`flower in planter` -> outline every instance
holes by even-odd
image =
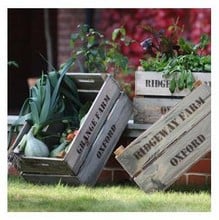
[[[143,48],[145,52],[145,57],[140,61],[141,65],[145,71],[153,71],[162,72],[164,77],[170,78],[170,86],[169,88],[172,94],[176,89],[182,90],[186,88],[192,89],[195,81],[192,72],[211,72],[211,55],[205,55],[204,52],[209,43],[209,37],[204,34],[200,37],[200,41],[196,44],[186,40],[183,36],[183,27],[178,26],[178,20],[167,29],[167,31],[161,30],[156,30],[150,26],[143,26],[144,29],[150,36],[142,42],[140,44]]]

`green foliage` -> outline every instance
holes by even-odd
[[[35,137],[42,140],[48,135],[43,129],[54,124],[64,123],[63,121],[68,121],[68,126],[72,128],[78,128],[80,123],[79,118],[79,112],[81,105],[78,94],[76,86],[72,78],[65,74],[74,63],[74,59],[72,58],[65,63],[59,71],[54,71],[47,74],[42,73],[41,78],[37,80],[36,84],[30,88],[30,92],[29,97],[25,100],[23,105],[20,111],[18,120],[12,125],[10,133],[13,133],[16,128],[21,122],[28,121],[32,126],[31,131]],[[10,141],[9,144],[10,147]]]
[[[157,31],[149,26],[144,27],[145,31],[151,34],[152,37],[145,39],[141,44],[143,48],[146,52],[145,58],[140,61],[142,66],[145,71],[152,71],[163,72],[163,76],[170,79],[170,90],[172,94],[175,90],[175,89],[182,90],[186,88],[192,89],[195,80],[191,72],[211,72],[211,55],[202,55],[203,50],[208,46],[209,42],[208,36],[204,34],[200,37],[200,41],[196,44],[186,40],[181,36],[183,30],[178,26],[176,21],[176,23],[168,28],[169,32],[165,34],[165,31]]]
[[[13,61],[8,61],[8,66],[11,66],[9,67],[13,66],[17,68],[19,68],[19,64],[18,66],[17,62]]]
[[[89,27],[85,24],[83,25],[78,25],[78,32],[72,34],[71,37],[72,56],[76,61],[75,65],[79,67],[81,72],[112,72],[114,73],[125,72],[125,73],[129,71],[128,62],[128,58],[124,56],[121,52],[121,48],[120,47],[122,43],[128,46],[132,41],[126,37],[126,32],[123,27],[115,29],[112,34],[112,40],[105,39],[103,35],[94,29]]]

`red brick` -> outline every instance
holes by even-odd
[[[211,159],[211,152],[209,152],[202,158],[207,158]]]
[[[211,160],[209,159],[202,159],[200,160],[191,167],[188,171],[188,173],[206,173],[210,174],[211,172]]]
[[[113,178],[113,182],[116,183],[124,183],[132,181],[129,179],[131,179],[127,172],[123,170],[114,170],[113,173],[114,171]]]
[[[114,154],[112,154],[107,162],[105,166],[107,168],[123,168],[121,166],[115,158]]]
[[[58,56],[58,66],[62,63],[66,61],[66,57],[70,57],[69,51],[66,47],[65,50],[65,54],[63,55],[60,54],[60,52],[63,52],[59,49],[66,45],[66,40],[68,40],[68,44],[69,44],[70,38],[71,33],[75,32],[77,28],[77,25],[80,24],[84,23],[85,17],[84,9],[60,9],[57,11],[57,15],[58,41],[57,39],[58,45],[57,44],[58,50],[58,52],[57,50]],[[61,40],[64,39],[64,41]],[[67,47],[70,48],[70,46]]]
[[[190,174],[188,177],[188,185],[205,185],[206,183],[206,176],[204,175],[196,175]]]
[[[206,184],[210,185],[211,183],[211,176],[207,176]]]
[[[185,175],[183,175],[177,179],[174,184],[175,185],[187,185],[187,176]]]
[[[112,183],[112,178],[113,180],[112,175],[112,170],[103,170],[100,175],[97,181],[97,183],[106,183],[104,184],[108,183],[106,184],[111,183]]]
[[[19,172],[13,165],[9,165],[8,170],[8,175],[14,176],[18,176],[19,174]]]

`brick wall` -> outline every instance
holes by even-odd
[[[68,59],[69,59],[71,54],[70,41],[70,37],[73,32],[77,30],[77,25],[80,24],[84,23],[85,19],[85,16],[84,9],[58,9],[57,12],[57,46],[58,44],[57,52],[58,56],[57,59],[58,65],[62,64],[63,63]]]
[[[211,152],[209,152],[201,159],[196,163],[183,175],[176,181],[177,186],[178,185],[204,185],[211,184]]]
[[[202,186],[211,184],[211,152],[209,152],[201,159],[196,163],[184,174],[173,184],[177,185],[191,185]],[[133,181],[128,174],[121,166],[117,161],[114,154],[112,152],[112,154],[107,162],[98,179],[97,183],[110,184],[123,184],[133,182]],[[115,149],[121,145],[126,146],[134,139],[129,139],[122,137],[119,142],[115,148]],[[9,175],[20,175],[17,171],[13,166],[9,166],[9,170],[8,171]]]
[[[192,185],[199,186],[210,185],[211,183],[211,152],[209,152],[189,169],[189,170],[178,179],[175,181],[174,185]],[[124,183],[133,182],[133,181],[129,176],[127,173],[116,160],[114,155],[112,154],[105,166],[98,180],[98,183],[119,183],[123,184]],[[119,143],[124,145],[122,146],[127,146],[127,141],[124,141],[124,139],[121,139]],[[120,146],[118,143],[117,147]]]

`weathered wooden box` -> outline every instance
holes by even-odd
[[[170,93],[169,88],[170,80],[162,77],[162,73],[156,72],[146,72],[139,70],[135,74],[135,92],[136,96],[133,101],[134,109],[134,122],[140,124],[152,124],[158,120],[162,116],[169,111],[171,107],[178,103],[180,100],[191,92],[188,88],[181,91],[176,91],[172,94]],[[193,73],[195,80],[201,80],[205,85],[211,86],[211,73]]]
[[[112,76],[108,74],[84,74],[69,73],[69,75],[74,78],[78,89],[79,95],[82,100],[87,100],[94,101],[83,124],[80,128],[78,134],[72,142],[64,158],[54,158],[34,157],[16,156],[16,165],[25,179],[33,182],[52,183],[61,181],[62,182],[70,184],[85,184],[94,185],[101,171],[108,159],[126,126],[132,112],[132,104],[127,95],[123,92],[118,84]],[[24,134],[30,129],[29,125],[25,124],[17,138],[13,146],[14,150]]]
[[[158,190],[165,190],[183,174],[187,170],[210,150],[211,140],[211,97],[210,86],[202,85],[197,88],[174,106],[166,115],[162,117],[125,148],[122,146],[115,151],[116,157],[118,161],[134,180],[140,188],[147,192]]]

